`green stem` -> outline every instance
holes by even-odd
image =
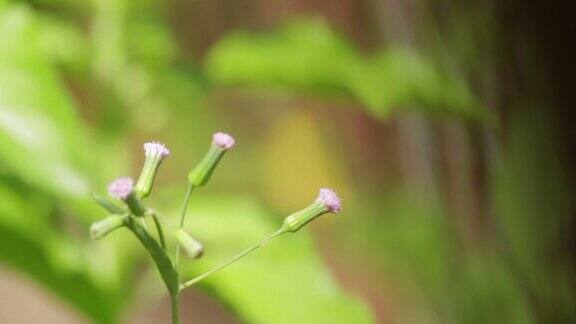
[[[161,246],[166,250],[166,243],[164,234],[160,221],[159,222],[158,216],[156,212],[153,212],[152,215],[158,234]]]
[[[179,309],[179,294],[175,294],[177,295],[171,297],[171,301],[172,319],[172,323],[174,324],[178,324],[180,323],[179,316],[180,318]]]
[[[183,228],[184,226],[186,214],[188,207],[190,197],[195,187],[192,183],[188,187],[184,201],[184,202],[179,222],[178,229]],[[180,246],[177,241],[176,243],[175,262],[175,268],[178,272],[179,267],[180,247]]]
[[[214,273],[215,273],[231,264],[240,259],[246,255],[265,245],[270,242],[273,238],[287,232],[282,228],[276,232],[265,239],[244,251],[229,260],[207,272],[199,276],[188,281],[180,286],[180,291],[193,285],[209,276]]]
[[[141,223],[141,224],[146,231],[148,231],[147,225],[144,219],[144,217],[138,217],[138,218]]]

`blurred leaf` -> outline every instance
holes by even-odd
[[[49,215],[52,211],[48,201],[44,201],[40,195],[29,188],[16,189],[4,186],[0,181],[0,195],[2,202],[0,209],[0,259],[9,265],[22,271],[47,287],[53,292],[99,323],[114,323],[121,304],[119,291],[97,279],[99,274],[88,269],[86,260],[90,255],[81,244],[54,230]],[[114,275],[114,269],[107,269],[107,276]]]
[[[64,247],[60,246],[47,250],[46,241],[33,241],[28,239],[4,226],[0,226],[0,257],[3,261],[16,268],[24,270],[27,274],[51,289],[51,291],[67,301],[99,323],[115,323],[121,303],[118,295],[97,285],[87,273],[82,271],[62,271],[61,264],[51,261],[52,253],[56,252],[61,253]],[[72,249],[76,246],[71,242],[67,242],[65,246]]]
[[[430,59],[406,48],[392,46],[379,52],[363,65],[357,66],[357,70],[350,73],[345,86],[378,117],[385,118],[396,108],[415,108],[424,113],[445,113],[473,119],[488,119],[486,112],[476,103],[464,82],[448,75]]]
[[[278,86],[316,94],[326,92],[348,95],[361,102],[377,117],[386,118],[394,109],[418,107],[423,112],[436,112],[451,113],[465,117],[483,119],[488,117],[486,113],[473,98],[465,83],[448,74],[430,60],[414,51],[405,48],[392,46],[382,50],[371,57],[365,58],[356,51],[350,42],[344,39],[332,31],[327,24],[320,20],[294,22],[272,33],[262,34],[251,34],[240,32],[227,36],[214,47],[208,56],[206,64],[206,72],[217,84],[238,84],[264,87],[269,86]]]
[[[44,57],[50,58],[54,62],[75,70],[86,71],[88,66],[89,45],[85,36],[79,28],[67,21],[64,21],[61,17],[57,17],[45,15],[38,19],[38,24],[42,26],[39,30],[38,40],[40,48]]]
[[[91,55],[92,71],[95,80],[105,89],[104,95],[111,103],[109,107],[105,106],[107,118],[102,126],[107,128],[106,133],[110,133],[110,126],[114,125],[116,131],[129,132],[132,125],[138,125],[140,131],[153,132],[168,126],[168,122],[171,111],[181,112],[197,105],[203,91],[199,70],[191,61],[178,62],[180,51],[179,45],[166,19],[160,13],[165,4],[157,1],[108,1],[94,1],[94,17],[91,32],[91,44],[94,50]]]
[[[107,262],[102,258],[90,259],[98,253],[64,233],[68,221],[62,214],[64,209],[69,214],[80,211],[77,215],[89,218],[94,215],[93,208],[86,207],[89,180],[84,175],[91,165],[87,153],[89,148],[79,119],[51,61],[55,56],[48,55],[44,37],[49,34],[50,28],[44,29],[43,21],[24,5],[14,5],[0,9],[0,37],[3,43],[0,49],[0,155],[1,171],[10,176],[3,176],[0,182],[0,194],[3,206],[0,210],[0,259],[31,276],[99,323],[110,323],[115,321],[121,302],[117,281],[119,273],[116,268],[102,269],[100,265]],[[114,259],[115,255],[109,254],[110,259]]]
[[[245,83],[263,86],[270,85],[277,85],[288,86],[306,90],[330,90],[343,91],[343,85],[349,66],[358,65],[362,63],[356,52],[348,42],[334,34],[327,25],[320,21],[313,22],[301,22],[290,25],[271,34],[254,35],[243,32],[232,34],[226,37],[212,49],[207,59],[206,68],[210,77],[220,83]]]
[[[344,294],[314,251],[312,239],[306,229],[295,234],[279,236],[268,245],[221,272],[201,282],[249,323],[372,323],[372,318],[367,308],[358,300]],[[187,227],[190,233],[204,243],[207,252],[204,258],[185,264],[184,274],[190,276],[199,274],[218,264],[277,230],[281,224],[272,224],[266,212],[253,201],[242,197],[231,198],[202,196],[193,198],[189,221]]]
[[[23,6],[15,6],[0,13],[0,38],[4,44],[0,47],[0,154],[5,165],[25,181],[57,195],[76,197],[87,194],[88,182],[80,173],[80,169],[88,164],[84,155],[86,149],[80,123],[69,99],[54,69],[44,57],[39,40],[40,27],[34,19],[33,14]]]
[[[126,33],[128,46],[127,50],[131,57],[140,62],[152,68],[162,68],[173,62],[177,56],[178,52],[177,42],[173,37],[166,23],[154,16],[150,17],[138,11],[139,15],[132,15],[134,18],[127,22]]]

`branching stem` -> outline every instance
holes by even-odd
[[[188,207],[190,197],[195,187],[193,184],[189,184],[185,197],[179,221],[178,228],[179,229],[184,227],[186,214]],[[178,271],[179,267],[180,247],[180,246],[177,241],[176,245],[176,249],[174,263],[176,271]]]
[[[152,215],[158,234],[159,238],[160,244],[165,251],[166,249],[166,243],[164,234],[162,226],[160,221],[156,212],[153,212]]]
[[[146,231],[148,231],[147,225],[144,219],[144,217],[138,217],[139,220],[141,224]]]
[[[180,285],[180,291],[193,285],[200,281],[224,268],[245,256],[246,255],[267,244],[275,237],[285,233],[284,229],[281,229],[276,232],[265,239],[244,251],[229,260],[207,272]]]

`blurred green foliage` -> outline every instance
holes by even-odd
[[[418,108],[425,113],[448,113],[474,119],[488,119],[487,113],[474,98],[463,81],[438,68],[436,64],[414,50],[398,45],[391,45],[374,53],[368,57],[363,56],[352,46],[351,42],[337,35],[323,20],[298,20],[272,32],[256,34],[245,32],[238,32],[228,36],[219,42],[210,52],[207,63],[207,75],[216,82],[223,84],[235,84],[265,87],[271,86],[303,91],[312,94],[316,94],[349,96],[358,101],[378,118],[388,117],[395,109]]]
[[[128,304],[136,283],[131,278],[144,256],[136,247],[137,242],[118,233],[108,242],[88,242],[88,222],[103,214],[90,199],[90,192],[126,168],[127,154],[122,152],[122,136],[134,126],[144,124],[137,116],[167,110],[168,101],[177,111],[194,104],[201,93],[196,73],[176,66],[173,60],[176,45],[163,24],[153,19],[131,19],[130,10],[142,10],[141,6],[119,1],[94,1],[94,37],[86,39],[80,26],[66,23],[66,19],[34,10],[23,4],[0,3],[0,37],[3,41],[0,51],[0,148],[1,162],[0,255],[3,261],[33,277],[95,321],[105,323],[118,322],[123,306]],[[265,323],[275,317],[278,323],[317,322],[320,318],[334,322],[370,323],[371,317],[365,307],[357,301],[344,295],[334,282],[314,251],[307,233],[275,245],[261,257],[207,282],[205,286],[248,322]],[[250,244],[273,228],[265,210],[252,200],[207,197],[198,202],[192,213],[210,219],[189,228],[210,242],[207,261],[188,265],[190,274],[206,269],[207,265],[223,261],[242,244]],[[91,96],[105,95],[103,114],[98,115],[90,130],[81,119],[61,74],[61,68]],[[48,5],[63,6],[85,11],[89,4],[47,2]],[[171,210],[180,204],[179,195],[172,195],[165,203]],[[282,291],[286,295],[264,301],[261,296]],[[189,128],[182,134],[191,135]],[[155,127],[147,122],[144,127]]]
[[[575,279],[568,261],[554,261],[567,238],[572,205],[562,166],[556,158],[551,128],[545,114],[513,115],[510,127],[510,141],[503,147],[501,159],[496,159],[489,164],[490,201],[494,202],[491,222],[495,230],[488,242],[472,247],[453,218],[467,215],[451,215],[442,198],[423,198],[401,189],[393,190],[393,194],[377,195],[365,200],[379,201],[366,222],[357,223],[351,242],[365,242],[362,249],[374,251],[368,257],[375,257],[382,263],[384,271],[398,278],[404,288],[415,286],[422,290],[423,302],[416,307],[426,315],[412,314],[399,322],[478,323],[568,323],[576,317],[572,301],[576,294],[573,286]],[[415,108],[424,113],[446,113],[477,121],[492,121],[493,117],[480,105],[463,79],[439,70],[437,62],[406,47],[390,45],[365,58],[321,20],[306,20],[286,25],[272,32],[251,33],[238,32],[224,38],[209,54],[206,73],[217,83],[230,86],[271,87],[332,98],[339,94],[353,97],[378,118],[385,119],[396,109]],[[366,213],[366,207],[352,213]]]
[[[574,281],[574,277],[571,261],[562,248],[563,243],[570,237],[571,216],[574,211],[572,200],[573,192],[569,185],[561,162],[556,154],[552,126],[549,120],[540,111],[533,111],[525,114],[515,116],[508,145],[508,157],[502,163],[495,167],[493,183],[494,187],[493,193],[496,208],[501,226],[502,236],[506,238],[504,253],[506,264],[524,286],[523,291],[531,300],[534,310],[539,316],[540,322],[570,323],[576,317]]]
[[[235,32],[222,38],[208,53],[203,67],[187,59],[163,14],[169,4],[158,1],[99,0],[85,1],[59,0],[18,1],[0,0],[0,260],[35,279],[97,323],[119,322],[123,312],[137,298],[156,297],[164,292],[160,285],[146,291],[150,282],[161,283],[154,269],[150,267],[151,276],[134,276],[142,264],[150,264],[132,236],[119,232],[102,242],[89,242],[87,226],[103,214],[89,198],[90,191],[101,191],[106,182],[119,175],[137,172],[140,137],[161,133],[176,154],[163,168],[159,193],[151,201],[169,216],[176,215],[182,193],[177,183],[207,146],[207,139],[215,124],[227,126],[234,123],[212,111],[210,102],[203,101],[214,87],[226,86],[286,89],[295,94],[317,95],[327,98],[352,98],[380,121],[408,108],[432,117],[440,113],[478,122],[492,119],[463,78],[445,70],[434,59],[414,49],[392,44],[366,55],[320,20],[300,20],[264,33]],[[574,275],[558,248],[566,238],[572,197],[554,153],[546,118],[539,115],[512,115],[508,141],[487,167],[487,198],[491,203],[489,238],[471,248],[455,224],[457,216],[450,213],[443,199],[416,196],[397,185],[385,193],[356,187],[341,170],[349,162],[343,154],[334,159],[319,134],[322,123],[300,110],[264,124],[274,129],[275,138],[267,138],[263,126],[252,132],[253,141],[264,148],[259,150],[243,145],[219,172],[220,178],[235,178],[226,184],[263,186],[269,202],[290,211],[310,197],[301,182],[338,184],[346,202],[345,218],[326,221],[341,225],[333,254],[345,253],[350,258],[339,262],[354,267],[354,256],[373,261],[389,284],[382,290],[397,302],[398,323],[569,323],[575,316]],[[282,237],[262,251],[204,282],[202,288],[233,310],[239,318],[252,323],[365,323],[375,321],[365,305],[339,288],[319,256],[309,231]],[[185,272],[191,276],[206,270],[271,232],[278,225],[269,207],[247,195],[193,194],[188,231],[206,243],[206,258],[185,264]],[[262,172],[263,180],[246,179],[245,170]],[[277,172],[282,162],[293,167]],[[362,262],[354,275],[364,274]]]
[[[92,252],[67,235],[62,235],[62,226],[68,222],[60,210],[78,211],[77,215],[84,220],[91,219],[94,214],[87,202],[89,180],[86,176],[90,164],[83,125],[78,118],[65,88],[59,79],[56,68],[45,54],[42,47],[42,24],[26,6],[11,6],[0,9],[0,38],[4,40],[0,52],[0,154],[2,158],[2,210],[0,214],[2,247],[0,253],[5,261],[25,271],[88,314],[105,322],[112,321],[118,311],[120,289],[112,289],[104,283],[117,275],[113,268],[103,273],[104,267],[91,267],[88,263],[98,263],[99,259],[87,260]]]
[[[5,164],[19,177],[31,185],[53,193],[68,196],[81,195],[87,193],[87,184],[80,174],[78,167],[86,166],[86,148],[82,145],[83,130],[64,87],[59,81],[56,69],[44,54],[41,47],[41,23],[35,19],[31,12],[22,7],[17,7],[10,10],[2,11],[0,35],[4,43],[0,50],[0,97],[2,108],[0,119],[3,129],[0,150]],[[36,159],[40,155],[43,159]]]

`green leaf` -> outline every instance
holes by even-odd
[[[112,214],[122,214],[126,212],[127,211],[114,203],[114,202],[107,198],[103,196],[94,193],[93,195],[92,195],[94,199],[99,205]]]
[[[134,217],[129,217],[127,224],[128,227],[134,234],[146,249],[152,258],[166,286],[169,291],[171,296],[177,296],[179,288],[178,275],[172,263],[165,250],[160,246],[156,240],[149,235],[145,229],[134,220]]]
[[[372,323],[371,313],[359,300],[346,295],[339,287],[326,267],[315,252],[311,236],[305,229],[295,234],[285,234],[275,239],[265,246],[218,273],[201,282],[201,285],[208,288],[249,323]],[[245,198],[209,197],[195,195],[192,200],[187,229],[195,237],[205,243],[206,253],[203,258],[184,264],[183,273],[190,278],[206,271],[268,236],[279,228],[281,221],[271,222],[270,215],[252,200]]]
[[[363,57],[350,42],[331,30],[327,24],[320,20],[293,22],[273,32],[264,34],[234,33],[221,40],[208,55],[206,69],[208,76],[218,84],[231,85],[243,85],[265,87],[274,86],[313,94],[336,93],[349,96],[360,102],[378,118],[386,118],[397,108],[416,108],[425,113],[449,113],[465,117],[479,119],[488,119],[487,113],[475,100],[465,82],[446,72],[429,58],[412,50],[393,45],[378,51],[373,56]]]
[[[488,118],[486,111],[482,109],[473,97],[465,82],[447,74],[429,58],[401,46],[390,46],[377,52],[363,64],[351,68],[356,69],[349,73],[345,86],[359,101],[363,103],[378,117],[385,118],[397,108],[412,108],[424,113],[436,113],[453,114],[463,117],[484,120]]]
[[[295,22],[271,33],[263,34],[252,34],[245,32],[234,33],[224,38],[210,51],[206,64],[206,70],[210,78],[218,83],[225,84],[245,84],[261,86],[284,86],[293,88],[297,90],[343,92],[347,92],[344,87],[349,69],[354,66],[363,65],[361,59],[349,42],[332,32],[329,27],[321,20]]]

